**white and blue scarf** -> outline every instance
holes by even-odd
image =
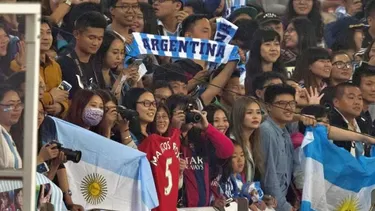
[[[127,47],[127,55],[131,57],[136,57],[143,54],[151,54],[161,56],[173,57],[178,58],[184,58],[200,60],[222,64],[223,63],[227,63],[228,61],[239,60],[238,47],[233,45],[228,44],[223,42],[218,42],[211,40],[199,39],[187,37],[162,36],[149,34],[137,33],[133,33],[134,38],[132,44]]]

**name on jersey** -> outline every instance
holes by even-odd
[[[170,141],[168,141],[160,144],[159,147],[160,149],[156,151],[151,162],[153,165],[158,166],[158,161],[161,155],[162,156],[166,151],[171,150],[171,146]],[[176,157],[179,159],[179,148],[178,148],[176,143],[173,143],[172,146],[172,148]]]

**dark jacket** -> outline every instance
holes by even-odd
[[[329,119],[330,125],[338,127],[344,129],[348,129],[348,125],[341,115],[336,109],[332,109],[332,110],[329,115]],[[372,124],[371,120],[370,122],[366,121],[366,118],[360,116],[356,118],[357,123],[361,131],[361,133],[368,134],[369,134],[371,129],[368,125]],[[356,141],[355,140],[341,141],[337,141],[333,140],[333,143],[338,146],[344,148],[348,151],[350,152],[352,145],[352,141]],[[364,147],[364,152],[365,156],[369,157],[370,153],[370,147],[366,145]]]

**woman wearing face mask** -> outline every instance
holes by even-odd
[[[184,123],[181,127],[181,158],[185,159],[187,163],[187,166],[184,172],[184,185],[181,197],[182,204],[186,207],[199,207],[211,205],[209,200],[211,192],[209,186],[211,181],[210,176],[210,169],[217,165],[214,163],[218,158],[225,159],[229,157],[233,154],[233,145],[229,138],[208,123],[205,111],[202,113],[197,110],[195,100],[187,96],[177,95],[173,95],[167,99],[167,106],[169,111],[174,117],[183,114],[187,116],[193,116],[186,113],[192,112],[201,117],[199,121],[193,123],[190,118],[186,118]],[[223,200],[219,199],[213,204],[223,203]]]
[[[103,117],[104,111],[103,109],[104,107],[102,98],[94,91],[90,90],[85,90],[83,89],[78,91],[72,99],[71,105],[66,117],[65,120],[69,122],[84,128],[88,129],[99,124]]]
[[[307,89],[309,92],[310,87],[318,90],[318,93],[327,86],[325,80],[329,78],[331,73],[332,66],[330,54],[327,50],[323,48],[319,48],[315,47],[316,48],[310,48],[305,51],[298,60],[297,63],[296,68],[292,77],[296,81],[298,81],[300,85]]]
[[[218,130],[224,134],[228,135],[230,124],[229,121],[229,117],[225,110],[221,107],[217,105],[213,104],[211,104],[205,108],[205,110],[207,113],[207,119],[210,124],[211,124]]]
[[[313,25],[311,21],[305,17],[298,17],[293,19],[292,19],[290,23],[288,24],[286,29],[284,33],[283,42],[283,48],[281,56],[286,66],[290,67],[294,67],[297,57],[306,49],[310,47],[317,47],[317,40]]]
[[[247,72],[246,70],[245,89],[247,94],[252,92],[251,87],[252,80],[255,75],[264,72],[275,71],[280,73],[286,76],[286,71],[284,65],[281,60],[280,53],[280,45],[281,39],[279,34],[275,31],[271,29],[259,29],[254,35],[252,46],[250,52],[250,58],[246,66]]]
[[[22,161],[16,146],[10,134],[11,127],[16,124],[19,120],[21,116],[24,106],[16,90],[7,84],[1,84],[0,87],[0,147],[1,151],[0,156],[0,169],[9,168],[18,169],[22,168]]]
[[[129,129],[132,134],[132,136],[125,137],[125,139],[134,141],[138,146],[142,141],[142,140],[148,136],[150,132],[147,130],[148,124],[153,123],[156,112],[156,103],[153,93],[143,88],[133,88],[125,93],[124,99],[125,99],[123,104],[127,109],[131,109],[137,112],[140,116],[135,120],[130,120],[129,125]]]

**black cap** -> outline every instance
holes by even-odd
[[[274,13],[266,13],[264,14],[260,16],[259,15],[257,19],[259,23],[262,26],[268,23],[272,22],[277,23],[277,24],[281,22],[281,20],[279,16]]]

